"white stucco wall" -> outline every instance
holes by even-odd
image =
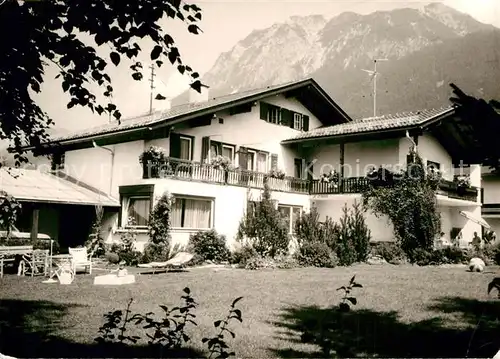
[[[484,204],[493,204],[500,203],[500,178],[492,177],[482,177],[482,188],[484,188]]]
[[[425,132],[423,135],[418,137],[418,152],[424,162],[429,161],[440,163],[440,167],[443,174],[443,178],[447,180],[453,181],[454,169],[451,157],[441,144],[431,135]],[[406,163],[406,158],[412,145],[408,138],[401,138],[399,141],[399,162],[403,167]]]
[[[398,140],[382,140],[378,141],[369,141],[344,144],[344,177],[361,177],[365,175],[372,166],[377,168],[381,165],[387,168],[397,165],[398,161]],[[322,145],[314,152],[313,157],[316,160],[313,167],[314,177],[317,178],[323,173],[327,173],[333,168],[339,171],[340,161],[340,145]]]
[[[121,185],[133,183],[142,178],[142,168],[139,162],[139,156],[144,150],[144,141],[133,141],[105,147],[114,151],[114,161],[110,152],[102,148],[90,148],[66,152],[65,165],[65,172],[71,176],[106,193],[110,193],[113,197],[118,198],[119,194],[118,188]],[[111,166],[113,169],[111,173]]]

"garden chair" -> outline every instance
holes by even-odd
[[[49,272],[49,250],[42,250],[38,249],[33,251],[31,258],[28,258],[28,260],[24,260],[20,264],[18,274],[25,275],[29,272],[30,276],[40,275],[47,276]]]
[[[184,252],[179,252],[173,257],[169,260],[164,262],[152,262],[144,264],[139,264],[138,267],[143,268],[148,268],[153,269],[153,275],[156,269],[166,269],[170,267],[177,267],[177,268],[181,267],[187,263],[192,259],[194,255],[190,253]]]
[[[87,248],[83,247],[81,248],[69,248],[68,251],[72,258],[73,273],[76,273],[76,269],[79,267],[84,267],[86,273],[88,267],[89,273],[90,274],[92,274],[92,266],[91,253],[89,256],[87,253]]]

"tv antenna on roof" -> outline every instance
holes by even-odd
[[[370,70],[362,69],[362,71],[364,71],[371,75],[371,80],[373,80],[373,116],[376,118],[377,114],[376,108],[377,104],[376,100],[377,88],[376,83],[377,85],[377,77],[379,73],[378,71],[377,73],[377,62],[384,61],[388,61],[388,59],[373,59],[374,65],[374,70]]]

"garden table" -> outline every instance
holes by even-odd
[[[16,256],[21,256],[24,260],[28,261],[32,261],[33,250],[33,246],[0,246],[0,277],[3,277],[3,269],[5,261],[13,261]]]

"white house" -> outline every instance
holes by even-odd
[[[428,165],[443,170],[445,179],[437,198],[441,210],[443,231],[449,237],[461,230],[465,241],[470,241],[474,231],[481,235],[481,203],[478,189],[481,185],[481,168],[467,157],[467,142],[461,134],[460,121],[453,108],[392,116],[386,116],[353,121],[311,78],[300,81],[209,99],[201,99],[154,114],[122,121],[121,125],[109,124],[56,139],[45,145],[48,152],[54,153],[52,166],[63,168],[64,173],[120,201],[121,211],[109,214],[108,219],[110,230],[108,238],[117,237],[128,225],[128,218],[133,216],[140,243],[147,242],[147,219],[157,197],[167,191],[176,198],[172,211],[172,236],[175,241],[186,243],[191,233],[211,228],[227,236],[229,244],[233,243],[239,222],[250,200],[258,198],[263,187],[264,175],[271,170],[282,170],[286,175],[284,179],[272,178],[269,182],[280,211],[289,218],[290,232],[297,215],[315,205],[323,218],[329,216],[338,219],[343,203],[350,203],[360,196],[357,184],[362,183],[368,167],[404,165],[410,144],[409,137],[418,144],[418,150]],[[139,156],[152,146],[165,148],[169,162],[145,167],[139,162]],[[387,222],[368,214],[367,218],[374,240],[381,241],[394,239]],[[470,165],[471,188],[459,192],[454,178],[455,167],[461,162]],[[215,155],[227,156],[237,168],[226,173],[213,168],[205,162]],[[319,181],[320,174],[333,168],[339,168],[341,176],[338,187],[333,187]]]

